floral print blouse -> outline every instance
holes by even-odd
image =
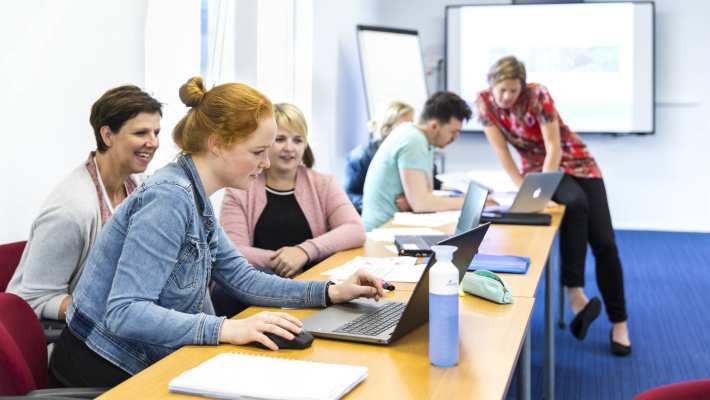
[[[501,109],[496,105],[491,89],[484,90],[479,93],[476,101],[478,120],[484,127],[495,126],[499,128],[506,140],[516,148],[522,158],[522,174],[541,171],[546,153],[541,129],[541,125],[557,120],[559,124],[562,150],[560,169],[569,175],[585,178],[601,178],[601,172],[596,162],[579,136],[564,123],[556,109],[552,98],[546,87],[535,83],[529,83],[513,106],[509,109]]]

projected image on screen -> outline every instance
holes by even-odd
[[[447,87],[472,102],[479,91],[487,88],[486,75],[491,65],[504,56],[513,55],[525,63],[529,82],[538,82],[548,87],[565,122],[574,130],[581,132],[632,132],[647,133],[653,131],[653,79],[652,6],[646,3],[577,4],[451,7],[447,9]],[[482,130],[475,119],[465,126],[465,130]]]

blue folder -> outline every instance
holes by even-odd
[[[480,254],[479,252],[474,258],[468,268],[469,271],[483,269],[488,270],[493,272],[510,273],[525,274],[526,273],[530,263],[530,258],[522,256],[500,255]]]

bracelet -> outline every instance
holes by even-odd
[[[332,306],[333,304],[329,294],[329,288],[330,286],[336,284],[332,281],[328,281],[327,283],[326,281],[325,292],[325,297],[326,307]]]
[[[298,248],[306,255],[307,259],[306,264],[307,264],[311,262],[310,256],[306,250],[300,245],[298,245],[294,246]]]

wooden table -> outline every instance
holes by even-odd
[[[515,297],[534,297],[539,285],[549,257],[552,244],[560,224],[564,211],[564,205],[549,209],[545,211],[553,216],[551,226],[501,225],[492,223],[479,249],[479,253],[492,254],[529,256],[531,260],[530,266],[526,274],[501,274]],[[382,242],[376,242],[368,239],[364,248],[351,250],[337,254],[331,267],[339,265],[357,255],[376,256],[394,256],[395,254],[387,250]],[[451,235],[455,229],[455,224],[449,224],[435,229]],[[405,227],[391,224],[387,224],[391,227]]]
[[[401,399],[418,398],[452,399],[457,398],[500,399],[505,397],[523,341],[535,299],[528,298],[517,300],[511,305],[500,306],[468,295],[461,299],[460,330],[461,337],[460,362],[456,368],[444,369],[431,366],[428,359],[427,325],[420,327],[389,346],[363,344],[317,338],[312,346],[305,350],[283,350],[275,352],[248,347],[228,345],[212,346],[186,346],[103,395],[100,399],[129,399],[138,398],[167,399],[191,398],[191,396],[169,393],[167,389],[169,381],[180,373],[222,352],[234,351],[306,360],[368,366],[368,378],[348,395],[347,399],[368,399],[390,397]],[[398,290],[394,293],[388,294],[388,298],[405,300],[410,292]],[[294,316],[302,318],[317,310],[287,310]],[[239,315],[247,316],[266,309],[253,307]],[[234,378],[239,380],[239,371],[234,371]]]
[[[555,370],[553,312],[553,297],[552,293],[553,281],[553,267],[550,261],[550,252],[565,210],[565,206],[560,204],[552,208],[548,208],[544,211],[552,216],[551,225],[545,226],[503,225],[495,224],[491,226],[478,252],[489,254],[525,255],[531,258],[530,266],[526,274],[518,274],[500,273],[516,299],[522,297],[534,298],[544,271],[546,284],[544,293],[545,305],[544,323],[545,337],[544,354],[543,395],[546,400],[554,400]],[[365,252],[369,255],[393,255],[380,244],[367,242]],[[455,224],[450,224],[437,229],[447,233],[453,233],[455,229]],[[529,362],[522,362],[522,368],[529,368]],[[522,376],[523,380],[529,379],[529,374],[524,372]],[[530,390],[519,387],[521,391],[525,392]],[[525,352],[529,351],[529,345],[524,348]],[[528,383],[522,382],[523,387]],[[564,313],[561,307],[560,314]]]
[[[547,262],[550,250],[563,210],[553,212],[553,224],[549,227],[535,227],[504,225],[495,225],[490,228],[480,251],[492,254],[513,254],[531,256],[531,267],[526,275],[504,274],[504,278],[511,288],[515,297],[512,305],[499,305],[471,296],[462,297],[460,304],[460,362],[456,368],[443,369],[431,366],[428,359],[428,329],[426,324],[388,346],[355,343],[317,338],[311,348],[304,350],[284,350],[273,352],[248,347],[228,345],[210,346],[185,346],[167,357],[104,394],[100,399],[151,398],[191,398],[186,395],[173,394],[168,391],[168,382],[177,375],[222,352],[235,351],[306,360],[361,365],[368,366],[368,378],[348,395],[348,399],[368,399],[386,396],[400,398],[455,398],[500,399],[506,396],[515,366],[520,357],[523,372],[527,373],[518,388],[523,391],[519,397],[529,398],[529,354],[530,345],[529,324],[535,299],[534,295]],[[367,240],[365,247],[338,253],[301,275],[299,279],[324,279],[322,272],[339,265],[359,255],[376,256],[393,256],[383,244]],[[410,295],[414,284],[397,283],[397,291],[387,294],[387,299],[406,300]],[[317,310],[306,309],[286,311],[299,318],[303,318]],[[252,307],[239,315],[247,316],[267,309]],[[240,376],[235,370],[235,380]]]

